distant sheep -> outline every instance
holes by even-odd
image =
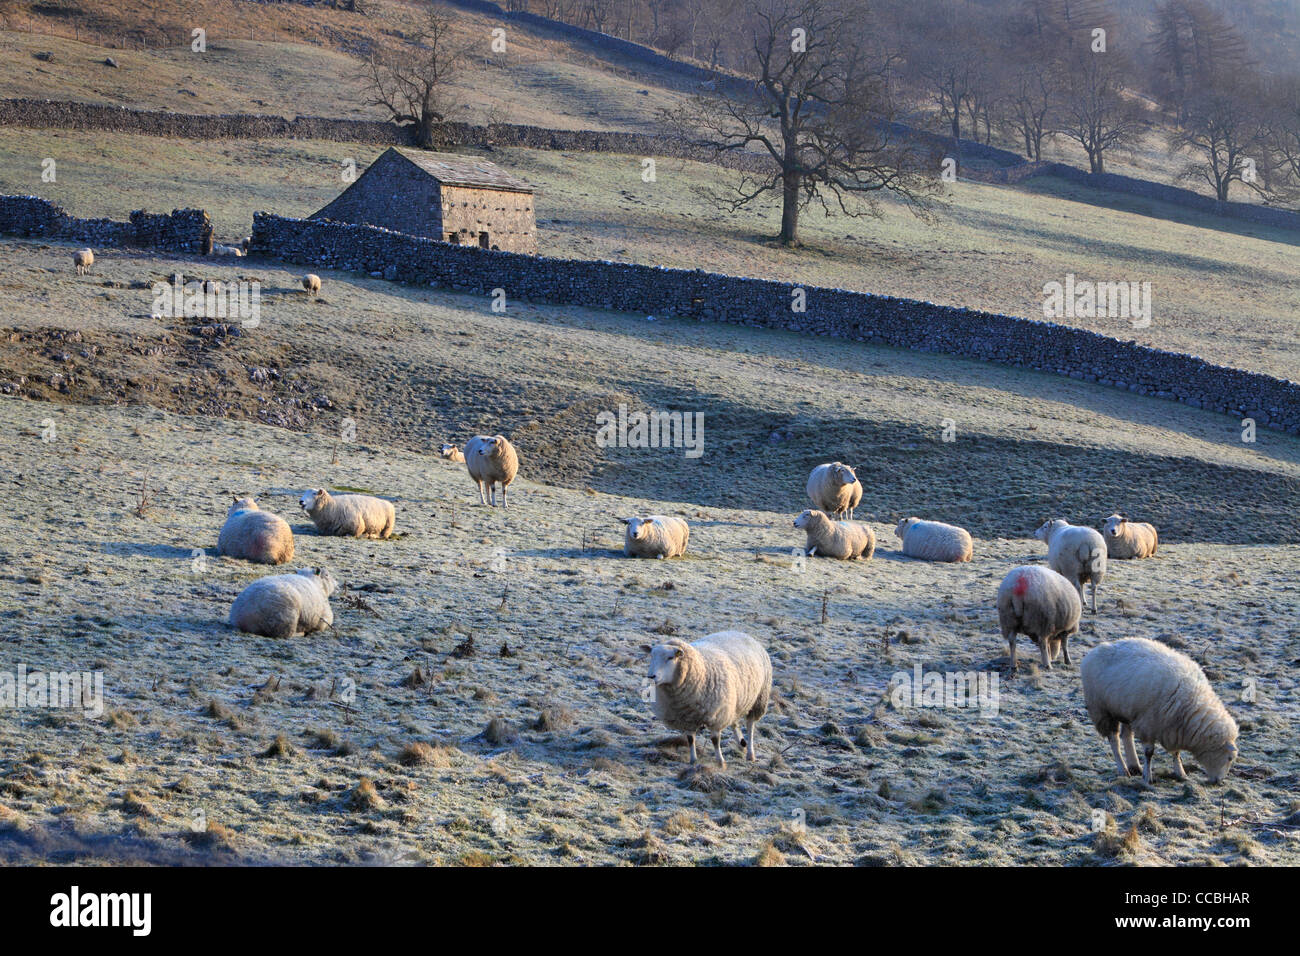
[[[502,434],[492,437],[481,435],[468,440],[463,449],[468,472],[478,488],[483,505],[490,505],[496,507],[496,484],[501,486],[502,507],[507,507],[507,488],[517,475],[519,466],[517,454],[512,444]]]
[[[808,509],[800,513],[793,522],[793,526],[806,532],[806,553],[810,556],[819,555],[825,557],[843,560],[869,559],[873,556],[876,543],[874,532],[866,524],[844,521],[832,521],[824,511]]]
[[[1071,663],[1068,648],[1068,637],[1077,633],[1082,610],[1081,600],[1073,584],[1055,571],[1038,565],[1026,565],[1013,568],[1004,578],[998,590],[997,607],[1001,632],[1009,647],[1009,666],[1014,669],[1017,665],[1017,634],[1024,634],[1039,645],[1041,666],[1046,670],[1052,670],[1052,661],[1062,652],[1066,664]]]
[[[895,535],[903,542],[903,553],[910,557],[930,561],[953,562],[970,562],[973,555],[973,543],[970,533],[960,527],[939,522],[926,521],[916,517],[908,517],[901,520],[895,530]]]
[[[1106,519],[1103,530],[1103,535],[1109,558],[1122,559],[1146,558],[1155,554],[1158,544],[1157,528],[1148,523],[1132,522],[1116,513]]]
[[[851,467],[838,461],[819,465],[812,470],[807,485],[807,493],[815,508],[839,519],[853,517],[854,510],[861,502],[863,489]]]
[[[440,452],[440,457],[456,463],[465,463],[465,457],[463,453],[457,445],[444,443],[441,447]]]
[[[273,565],[282,564],[294,559],[294,542],[290,526],[282,517],[260,510],[253,498],[235,498],[228,510],[227,518],[219,534],[218,554]]]
[[[234,599],[229,616],[229,624],[239,630],[268,637],[287,638],[300,633],[308,634],[333,625],[333,616],[328,597],[336,590],[336,582],[327,570],[305,568],[296,573],[267,576],[252,582]]]
[[[755,725],[766,712],[771,697],[773,674],[770,656],[755,639],[739,631],[725,631],[709,635],[691,644],[677,638],[651,649],[649,675],[655,686],[654,712],[668,728],[685,734],[689,745],[691,764],[697,763],[696,733],[709,732],[720,766],[726,766],[721,746],[721,733],[726,728],[733,725],[749,760],[756,760]],[[741,718],[746,721],[746,733],[742,736],[739,726]]]
[[[300,504],[322,535],[377,538],[387,538],[392,534],[395,522],[395,508],[392,502],[365,494],[343,494],[333,495],[321,488],[302,493]]]
[[[251,248],[251,236],[243,238],[240,244],[240,248],[244,256],[248,256]]]
[[[321,291],[321,281],[320,277],[314,274],[306,274],[301,279],[302,286],[310,295],[315,296]]]
[[[1096,614],[1096,596],[1107,571],[1107,553],[1106,544],[1100,532],[1088,527],[1071,525],[1066,521],[1058,519],[1045,522],[1035,533],[1036,537],[1048,545],[1048,564],[1055,571],[1067,578],[1077,589],[1081,602],[1083,601],[1083,583],[1090,583],[1092,613]]]
[[[1204,769],[1212,784],[1225,778],[1237,756],[1238,726],[1195,661],[1163,644],[1143,638],[1130,638],[1099,645],[1086,654],[1079,669],[1089,717],[1100,734],[1108,740],[1121,777],[1142,772],[1145,783],[1151,784],[1151,762],[1157,742],[1172,755],[1177,779],[1187,779],[1179,751],[1189,750]],[[1133,736],[1144,742],[1144,763],[1139,768]],[[1120,753],[1120,737],[1123,741],[1124,755]]]
[[[240,246],[235,246],[220,244],[215,244],[212,251],[212,255],[220,257],[241,257],[245,254]]]
[[[74,252],[73,257],[74,265],[77,275],[84,275],[94,264],[94,255],[91,249],[87,248]]]
[[[684,519],[674,516],[651,515],[653,516],[619,518],[625,525],[625,535],[624,552],[626,556],[663,559],[679,556],[686,551],[689,540],[689,526]]]

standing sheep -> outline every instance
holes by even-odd
[[[679,556],[686,551],[689,539],[689,526],[684,519],[674,516],[651,515],[653,516],[619,518],[626,525],[624,550],[625,556],[664,559]]]
[[[282,517],[260,510],[253,498],[234,498],[218,538],[218,554],[273,565],[286,563],[294,557],[294,542],[290,526]]]
[[[722,730],[733,725],[749,760],[756,760],[755,725],[766,712],[771,695],[773,674],[770,657],[760,644],[747,634],[737,631],[713,633],[691,644],[677,638],[651,649],[649,675],[655,686],[654,712],[668,728],[686,734],[692,764],[697,763],[696,734],[706,730],[711,736],[720,766],[726,767],[721,745]],[[742,735],[738,724],[742,717],[746,722],[746,733]]]
[[[963,528],[945,523],[923,520],[916,517],[908,517],[901,520],[895,530],[895,534],[903,543],[903,553],[910,557],[930,561],[955,562],[970,562],[973,554],[973,542],[970,534]]]
[[[1156,552],[1158,544],[1158,535],[1155,527],[1148,523],[1132,522],[1116,513],[1105,519],[1103,534],[1109,558],[1122,559],[1147,558],[1152,556]]]
[[[1050,567],[1073,583],[1083,601],[1083,583],[1091,583],[1091,612],[1096,614],[1096,596],[1107,569],[1107,555],[1105,542],[1101,534],[1093,528],[1070,525],[1066,520],[1048,520],[1036,530],[1035,536],[1049,546],[1048,563]]]
[[[852,467],[837,461],[816,466],[811,472],[807,485],[807,493],[815,508],[821,510],[838,519],[853,517],[854,510],[861,502],[863,490]]]
[[[1143,638],[1130,638],[1099,645],[1084,656],[1080,670],[1088,716],[1100,734],[1109,741],[1119,774],[1124,777],[1141,771],[1146,784],[1151,785],[1151,762],[1157,742],[1172,755],[1177,779],[1187,779],[1179,751],[1189,750],[1214,784],[1225,778],[1237,756],[1238,727],[1195,660],[1163,644]],[[1144,764],[1139,768],[1133,735],[1144,742]],[[1124,756],[1119,750],[1123,738]]]
[[[517,454],[512,444],[503,436],[490,437],[481,435],[468,440],[463,452],[470,477],[474,480],[479,491],[482,504],[488,505],[490,491],[490,506],[496,507],[496,484],[501,486],[502,507],[507,507],[507,488],[517,475],[519,466]]]
[[[1035,565],[1014,567],[1004,578],[998,590],[997,607],[1001,632],[1009,647],[1009,665],[1013,670],[1017,665],[1017,634],[1023,633],[1039,645],[1041,666],[1049,671],[1058,653],[1063,653],[1065,664],[1071,663],[1068,648],[1068,637],[1077,633],[1082,610],[1080,597],[1071,582],[1053,570]]]
[[[306,274],[301,279],[302,286],[310,295],[314,296],[318,295],[321,289],[321,281],[320,277],[314,274]]]
[[[78,251],[73,254],[73,260],[75,269],[77,275],[83,275],[94,265],[94,255],[91,249],[87,248]]]
[[[312,520],[321,535],[378,538],[387,538],[392,534],[395,521],[395,508],[392,502],[365,494],[348,494],[330,495],[324,488],[303,492],[299,503]]]
[[[287,638],[299,633],[308,634],[331,626],[334,620],[328,597],[336,590],[336,582],[330,573],[321,569],[304,568],[296,573],[267,576],[252,582],[234,599],[229,616],[229,624],[239,630],[268,637]]]
[[[440,457],[455,463],[465,463],[465,457],[457,445],[445,443],[441,446],[440,453]]]
[[[793,526],[806,532],[806,553],[810,556],[818,555],[843,560],[869,559],[873,556],[876,543],[874,532],[866,524],[844,521],[832,521],[824,511],[808,509],[800,513],[793,522]]]

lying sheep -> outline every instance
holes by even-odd
[[[620,518],[625,525],[625,535],[624,552],[626,556],[664,559],[679,556],[686,551],[689,539],[689,526],[684,519],[674,516],[651,515],[653,516]]]
[[[853,469],[849,466],[837,461],[816,466],[811,472],[807,485],[807,493],[815,508],[837,518],[852,518],[854,510],[861,502],[863,491]]]
[[[444,443],[441,447],[440,452],[440,457],[458,463],[465,463],[465,457],[457,445]]]
[[[1116,513],[1104,520],[1103,536],[1107,549],[1108,558],[1124,559],[1145,558],[1152,556],[1156,552],[1158,544],[1158,535],[1155,527],[1148,523],[1132,522]]]
[[[749,760],[756,760],[755,724],[766,713],[772,690],[772,665],[769,655],[756,640],[739,630],[713,633],[691,644],[677,638],[651,649],[649,675],[655,686],[654,710],[658,718],[669,728],[686,734],[692,765],[697,761],[696,734],[706,730],[711,736],[720,766],[726,766],[721,746],[721,731],[733,725]],[[746,732],[743,736],[738,725],[742,717],[746,722]]]
[[[290,526],[283,518],[259,509],[254,498],[235,498],[228,510],[227,518],[219,534],[217,554],[273,565],[286,563],[294,557],[294,542]]]
[[[1236,758],[1238,727],[1195,660],[1164,645],[1141,637],[1101,644],[1087,653],[1079,667],[1088,715],[1100,734],[1109,741],[1119,774],[1126,776],[1142,772],[1145,783],[1151,784],[1151,762],[1157,742],[1172,755],[1177,779],[1187,779],[1179,751],[1190,750],[1213,784],[1223,780]],[[1144,764],[1139,768],[1133,736],[1144,742]],[[1119,750],[1123,738],[1124,756]]]
[[[287,638],[299,633],[308,634],[331,626],[334,620],[328,597],[336,590],[336,582],[330,573],[321,569],[304,568],[295,573],[267,576],[252,582],[237,596],[230,609],[229,624],[239,630],[268,637]]]
[[[824,511],[808,509],[800,513],[793,522],[793,526],[806,531],[806,553],[810,556],[818,555],[843,560],[869,559],[873,556],[876,543],[874,532],[866,524],[844,521],[832,521]]]
[[[306,274],[301,279],[301,283],[304,289],[312,296],[319,294],[321,287],[321,281],[320,277],[314,274]]]
[[[242,257],[244,253],[241,247],[221,244],[217,244],[213,246],[212,255],[222,257]]]
[[[496,507],[496,484],[501,485],[502,507],[507,507],[507,488],[516,476],[519,467],[517,454],[512,444],[502,435],[491,437],[481,435],[468,440],[463,452],[470,477],[474,480],[480,493],[481,504],[488,505],[490,491],[490,506]]]
[[[1062,652],[1066,664],[1071,663],[1068,648],[1068,637],[1077,633],[1083,605],[1073,584],[1055,571],[1039,565],[1014,567],[1001,582],[997,597],[998,616],[1002,635],[1009,645],[1009,665],[1013,670],[1017,665],[1017,634],[1025,634],[1039,645],[1041,666],[1051,671],[1053,660]]]
[[[73,254],[73,260],[77,275],[83,275],[94,265],[94,255],[91,249],[87,248],[78,251]]]
[[[248,256],[251,248],[251,236],[246,236],[241,242],[239,246],[244,256]]]
[[[1093,528],[1071,525],[1066,521],[1058,519],[1045,522],[1035,533],[1036,537],[1048,545],[1048,564],[1055,571],[1067,578],[1077,589],[1081,602],[1083,598],[1083,583],[1091,583],[1091,611],[1096,614],[1096,595],[1106,573],[1107,563],[1106,545],[1100,533]]]
[[[926,561],[959,562],[970,562],[973,554],[973,542],[970,534],[963,528],[945,523],[923,520],[916,517],[908,517],[901,520],[895,530],[895,534],[903,543],[903,553],[908,556]]]
[[[365,494],[348,494],[330,495],[324,488],[303,492],[299,503],[312,520],[321,535],[377,538],[387,538],[392,534],[395,521],[395,508],[392,502]]]

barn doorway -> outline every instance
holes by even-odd
[[[486,249],[490,248],[489,232],[483,231],[479,233],[479,247]]]

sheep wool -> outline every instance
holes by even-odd
[[[1121,777],[1142,772],[1145,783],[1151,784],[1151,762],[1157,742],[1171,754],[1177,779],[1187,779],[1179,752],[1190,751],[1213,784],[1224,779],[1237,756],[1238,726],[1212,687],[1200,666],[1191,658],[1163,644],[1143,638],[1130,638],[1099,645],[1086,654],[1079,668],[1088,716],[1101,736],[1108,741]],[[1144,742],[1144,763],[1139,767],[1133,737]]]
[[[853,518],[854,509],[861,503],[863,491],[854,471],[850,466],[837,461],[816,466],[811,472],[807,485],[807,493],[815,509],[823,511],[835,518]]]
[[[294,555],[294,542],[290,526],[282,517],[260,510],[253,498],[236,498],[230,506],[218,540],[218,554],[271,565],[282,564],[292,560]]]
[[[288,638],[300,633],[308,634],[333,625],[333,616],[328,597],[336,590],[336,583],[330,572],[320,569],[304,568],[295,573],[266,576],[252,582],[236,598],[229,613],[229,624],[242,631],[269,637]]]
[[[300,505],[312,520],[321,535],[354,537],[387,538],[392,534],[395,522],[395,508],[392,502],[365,494],[346,494],[332,495],[322,488],[304,492],[300,499]]]
[[[970,533],[961,527],[934,521],[926,521],[916,517],[908,517],[901,520],[894,531],[903,544],[903,553],[910,557],[930,561],[953,562],[970,562],[973,555],[973,542]]]
[[[507,507],[507,488],[517,475],[519,467],[518,456],[512,444],[502,434],[492,437],[480,435],[469,440],[464,446],[464,455],[468,472],[479,491],[482,504],[496,507],[496,485],[501,486],[502,507]]]
[[[321,280],[319,276],[314,274],[306,274],[301,279],[301,283],[305,291],[314,296],[320,292],[321,288]]]
[[[641,517],[627,517],[618,519],[625,524],[624,554],[629,557],[665,559],[679,556],[686,551],[690,536],[689,526],[684,519],[674,516],[652,515]]]
[[[78,275],[82,275],[86,273],[94,263],[94,255],[91,249],[87,248],[78,251],[73,254],[73,259],[75,270]]]
[[[1103,536],[1107,549],[1108,557],[1118,559],[1137,559],[1150,557],[1155,554],[1158,544],[1157,529],[1149,523],[1133,522],[1117,514],[1113,514],[1106,519],[1103,528]]]
[[[805,530],[806,536],[805,550],[809,556],[820,556],[844,560],[870,559],[873,555],[876,543],[875,535],[871,528],[865,524],[846,521],[832,521],[824,511],[809,509],[800,513],[793,522],[795,528]]]
[[[755,725],[766,712],[772,693],[772,665],[769,655],[754,638],[738,630],[713,633],[690,644],[678,638],[651,648],[649,676],[655,687],[654,712],[667,728],[686,734],[692,765],[697,761],[696,734],[707,731],[711,737],[721,767],[726,765],[721,746],[721,731],[733,725],[749,760],[756,760]],[[746,723],[746,732],[743,736],[738,725],[742,718]]]
[[[1048,545],[1048,565],[1074,584],[1082,602],[1084,583],[1090,583],[1092,613],[1096,614],[1096,598],[1107,569],[1107,555],[1106,544],[1100,532],[1089,527],[1071,525],[1066,521],[1058,519],[1045,522],[1035,533],[1036,537]]]
[[[455,463],[465,463],[465,457],[462,451],[454,444],[445,443],[441,446],[440,453],[440,457]]]
[[[1068,648],[1068,637],[1077,633],[1082,610],[1081,600],[1073,584],[1061,575],[1051,569],[1035,565],[1017,566],[1007,573],[1000,585],[997,596],[997,608],[1001,632],[1009,647],[1009,665],[1013,670],[1017,665],[1017,634],[1024,634],[1039,645],[1041,666],[1046,670],[1052,670],[1052,661],[1062,652],[1066,664],[1071,663]]]

